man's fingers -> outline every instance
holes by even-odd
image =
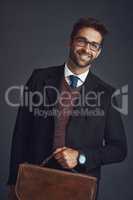
[[[59,158],[61,159],[57,159],[57,162],[61,164],[62,165],[67,165],[67,163],[65,159]]]
[[[63,151],[64,150],[68,148],[66,147],[60,147],[62,148],[57,148],[53,153],[54,155],[58,153]]]
[[[63,167],[67,167],[68,169],[68,165],[66,161],[67,160],[62,159],[58,159],[57,162]]]
[[[67,155],[66,155],[64,150],[62,151],[61,151],[55,154],[54,157],[58,159],[58,158],[62,158],[67,159]]]
[[[63,155],[59,153],[55,154],[54,158],[57,159],[59,159],[63,157]]]
[[[67,168],[72,168],[76,166],[77,164],[77,151],[66,147],[61,147],[63,148],[59,148],[54,151],[53,155],[54,157],[62,167]]]
[[[58,156],[55,157],[55,158],[57,161],[66,162],[67,162],[67,159],[61,156],[56,157]]]

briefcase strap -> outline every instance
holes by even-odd
[[[53,158],[54,154],[53,153],[49,155],[51,156],[49,156],[45,159],[43,161],[40,166],[42,166],[42,167],[46,165],[47,164],[49,160]],[[74,173],[78,173],[78,171],[74,169],[69,169],[70,171]],[[63,151],[62,149],[61,151]]]

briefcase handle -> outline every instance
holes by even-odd
[[[54,154],[53,153],[49,155],[51,156],[49,156],[45,159],[43,160],[40,166],[43,167],[47,164],[49,160],[53,158]],[[78,171],[74,169],[69,169],[70,171],[74,173],[78,173]],[[62,149],[61,151],[63,151]]]

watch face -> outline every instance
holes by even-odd
[[[86,159],[85,155],[81,154],[79,157],[79,163],[81,164],[85,164],[86,160]]]

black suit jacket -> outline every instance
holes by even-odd
[[[111,106],[111,96],[114,90],[115,89],[105,83],[93,74],[90,71],[84,84],[85,96],[89,91],[89,99],[92,94],[93,99],[88,101],[91,105],[91,106],[85,103],[73,109],[80,111],[84,108],[90,114],[86,115],[71,116],[68,124],[66,128],[66,146],[83,151],[87,159],[86,163],[84,167],[78,166],[76,168],[84,173],[100,178],[100,169],[102,165],[123,161],[127,153],[127,148],[126,139],[120,113]],[[19,109],[13,136],[12,143],[9,178],[8,179],[8,184],[15,184],[18,170],[18,166],[20,163],[27,162],[35,164],[39,164],[48,156],[52,153],[52,149],[54,134],[55,122],[55,118],[53,115],[45,117],[43,116],[38,116],[36,109],[40,109],[42,115],[43,115],[42,109],[44,111],[48,111],[56,107],[51,105],[49,108],[41,104],[39,107],[35,106],[31,113],[28,106],[22,106]],[[27,84],[28,88],[31,92],[38,91],[44,94],[43,88],[49,85],[60,89],[60,84],[64,74],[64,65],[60,66],[34,70],[32,75]],[[46,88],[44,98],[47,103],[51,104],[55,102],[57,94],[52,88],[50,89]],[[94,94],[101,95],[100,102],[96,102]],[[38,102],[37,94],[33,99],[34,104]],[[100,108],[101,114],[96,113]],[[83,89],[81,89],[81,94],[82,96]],[[82,101],[84,101],[84,95]]]

